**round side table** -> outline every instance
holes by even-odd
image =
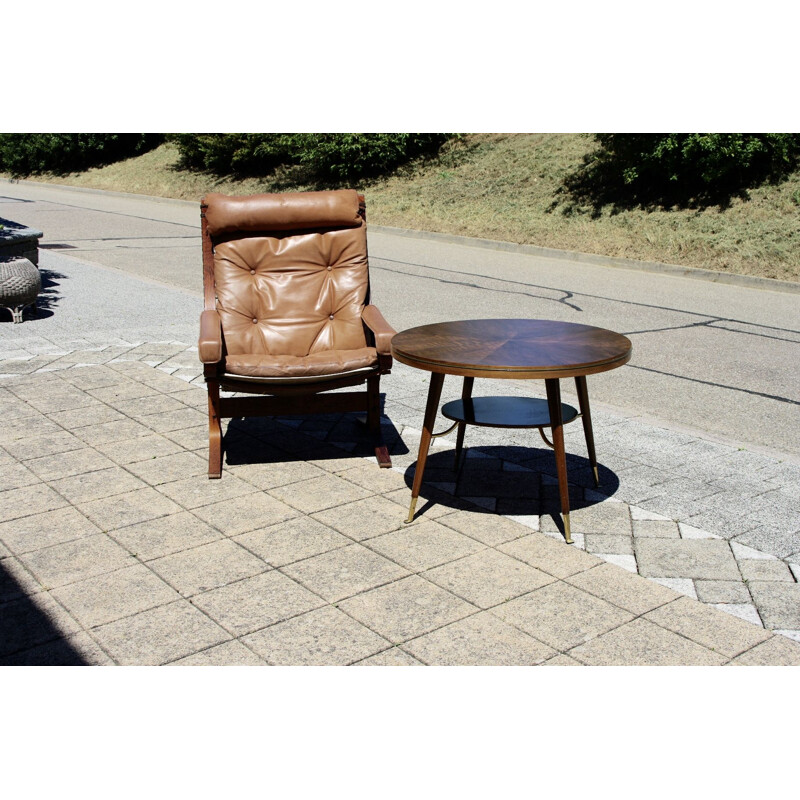
[[[563,425],[581,416],[589,457],[597,484],[598,474],[586,380],[586,376],[613,369],[629,362],[632,351],[631,342],[625,336],[602,328],[567,322],[521,319],[491,319],[447,322],[416,327],[397,334],[392,341],[392,354],[399,362],[431,373],[426,409],[407,522],[413,521],[437,414],[445,375],[463,376],[462,399],[445,405],[441,412],[458,426],[456,460],[462,448],[467,424],[502,427],[536,427],[554,450],[565,539],[570,544],[569,499],[563,432]],[[544,379],[547,400],[502,397],[472,398],[474,378],[509,379]],[[560,378],[574,378],[580,406],[580,414],[572,407],[561,403]],[[552,443],[544,436],[545,427],[552,431]]]

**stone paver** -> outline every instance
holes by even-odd
[[[701,644],[729,658],[736,656],[769,638],[769,632],[746,622],[685,598],[680,598],[645,614],[643,618]]]
[[[44,481],[50,481],[73,476],[77,476],[115,466],[114,462],[103,454],[91,448],[85,448],[38,458],[25,462],[26,467]],[[19,470],[22,465],[16,465],[15,469]],[[7,484],[8,488],[14,488]]]
[[[6,522],[0,523],[0,541],[5,541],[10,551],[21,554],[88,536],[102,532],[99,528],[74,508],[68,507],[42,513],[33,513],[25,517]]]
[[[746,585],[742,582],[734,580],[695,580],[694,585],[697,597],[702,602],[714,604],[725,603],[731,603],[738,604],[751,602],[751,596]]]
[[[235,636],[247,634],[325,605],[325,601],[320,596],[309,591],[278,571],[271,571],[231,583],[196,596],[192,603],[205,612],[215,621]]]
[[[332,603],[394,581],[408,574],[408,570],[359,544],[355,543],[285,566],[282,571],[306,587],[313,587],[314,591]]]
[[[400,529],[403,525],[403,519],[398,513],[398,505],[382,496],[377,495],[313,514],[313,519],[323,523],[349,537],[358,541],[365,541]]]
[[[249,533],[234,537],[235,541],[264,560],[268,564],[275,567],[281,567],[292,563],[304,560],[353,543],[350,539],[325,526],[311,517],[301,516],[284,522],[257,529]],[[259,523],[264,524],[263,518]]]
[[[240,666],[267,666],[266,661],[238,641],[232,641],[211,647],[175,661],[169,662],[169,666],[225,666],[233,664]]]
[[[531,666],[539,664],[555,655],[557,651],[490,614],[484,613],[468,617],[405,643],[402,648],[428,665],[457,666],[467,663],[479,666]]]
[[[183,599],[92,629],[92,635],[117,663],[123,665],[155,665],[167,663],[229,640],[233,637],[199,610]]]
[[[297,510],[266,493],[257,493],[240,496],[193,509],[195,516],[213,525],[229,536],[245,533],[262,525],[264,520],[274,523],[284,522],[298,515]],[[199,479],[208,481],[204,473]]]
[[[354,666],[421,666],[422,663],[396,646],[354,663]]]
[[[146,486],[146,484],[129,472],[118,467],[113,466],[108,468],[58,479],[50,482],[51,487],[71,503],[76,504],[127,493]]]
[[[697,579],[735,580],[740,577],[736,561],[727,542],[723,540],[679,540],[656,538],[637,539],[635,549],[638,563],[642,574],[648,577],[675,578],[687,577]]]
[[[734,659],[729,664],[737,666],[800,666],[800,652],[794,646],[793,642],[780,636],[774,636]]]
[[[152,519],[179,511],[180,507],[167,497],[151,488],[142,488],[127,493],[76,504],[76,508],[98,526],[105,530],[111,530]]]
[[[20,559],[31,572],[45,587],[54,588],[62,586],[129,566],[133,565],[133,558],[128,551],[116,543],[104,533],[72,540],[67,542],[40,549],[21,555]]]
[[[179,452],[171,454],[154,457],[126,465],[128,471],[146,483],[155,486],[161,484],[199,476],[207,473],[207,462],[194,453]]]
[[[404,526],[399,530],[371,539],[366,543],[368,547],[414,572],[423,571],[471,554],[484,549],[483,545],[468,537],[432,520],[421,520],[417,524]]]
[[[476,607],[416,575],[411,576],[355,596],[338,604],[342,610],[396,644],[429,632],[476,612]]]
[[[9,489],[3,492],[0,508],[0,521],[9,521],[24,517],[32,513],[37,513],[49,511],[68,506],[67,501],[50,487],[43,484],[39,483],[29,486]]]
[[[341,666],[350,664],[389,648],[389,642],[352,618],[330,605],[269,627],[244,637],[243,642],[268,662],[275,665],[314,665]]]
[[[222,539],[147,562],[149,567],[183,595],[187,597],[235,582],[268,570],[268,566],[259,558],[229,539]]]
[[[563,582],[557,581],[496,607],[492,612],[508,623],[512,624],[555,649],[564,652],[599,636],[633,619],[633,614]]]
[[[127,549],[133,555],[142,562],[146,562],[216,541],[223,538],[224,534],[217,529],[203,522],[189,512],[180,511],[176,513],[119,528],[113,531],[113,538]]]
[[[677,598],[677,593],[656,583],[645,580],[641,577],[607,563],[604,563],[566,578],[568,583],[635,614],[643,614]]]
[[[727,660],[724,656],[672,632],[649,622],[645,619],[640,618],[615,629],[571,650],[570,655],[582,663],[597,666],[719,666]]]
[[[352,501],[364,498],[374,493],[335,475],[327,475],[272,489],[271,494],[286,503],[303,512],[309,514],[338,506],[345,502]]]
[[[532,533],[523,538],[498,546],[499,550],[523,561],[549,574],[562,579],[600,564],[603,560],[577,549],[564,549],[561,542],[538,533]]]
[[[520,561],[495,550],[483,550],[472,555],[424,572],[422,576],[482,609],[487,609],[529,592],[553,581],[552,577]]]
[[[764,623],[767,628],[774,630],[800,630],[800,584],[781,581],[774,582],[760,581],[751,581],[748,586]]]
[[[89,628],[108,623],[180,599],[180,595],[142,563],[109,572],[54,590],[51,595],[68,610],[84,627]]]

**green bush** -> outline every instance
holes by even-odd
[[[332,181],[343,181],[385,174],[390,172],[402,164],[422,154],[435,152],[448,137],[444,134],[369,134],[342,133],[338,134],[297,134],[299,149],[297,154],[301,163],[309,167],[319,179]]]
[[[99,166],[141,154],[159,145],[164,139],[163,134],[121,134],[41,133],[19,134],[0,134],[0,171],[11,173],[15,177],[45,173],[63,174],[85,170],[91,167]]]
[[[669,134],[594,134],[600,147],[575,174],[568,177],[566,185],[573,195],[600,205],[610,203],[623,207],[657,205],[724,204],[747,189],[769,181],[780,181],[796,169],[800,155],[800,134],[673,133]]]
[[[774,175],[778,176],[791,169],[800,149],[800,134],[761,134],[694,133],[690,134],[597,134],[596,138],[621,171],[625,184],[650,182],[662,184],[673,182],[688,181],[697,186],[720,186],[743,187],[752,179],[764,179]]]
[[[185,169],[208,171],[218,175],[255,176],[268,174],[281,164],[289,162],[292,149],[291,136],[282,134],[176,134],[169,137],[177,146],[181,157],[180,166]]]
[[[206,170],[219,175],[254,176],[267,176],[280,166],[301,167],[309,178],[321,184],[339,183],[388,173],[400,165],[424,153],[436,151],[447,138],[446,134],[301,134],[176,134],[169,138],[177,144],[181,158],[181,166],[188,169]]]

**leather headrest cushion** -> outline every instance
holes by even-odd
[[[213,236],[236,231],[287,231],[319,228],[356,227],[361,225],[358,192],[349,190],[239,196],[229,196],[217,193],[209,193],[201,202],[207,206],[206,220],[209,233]]]

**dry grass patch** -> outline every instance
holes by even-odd
[[[589,137],[575,134],[472,135],[414,173],[399,175],[369,187],[370,220],[379,224],[508,241],[558,249],[682,265],[794,281],[800,281],[800,174],[796,173],[783,184],[750,190],[748,200],[735,199],[729,208],[612,211],[606,208],[597,216],[591,208],[572,208],[561,191],[563,179],[579,166],[593,145]]]

